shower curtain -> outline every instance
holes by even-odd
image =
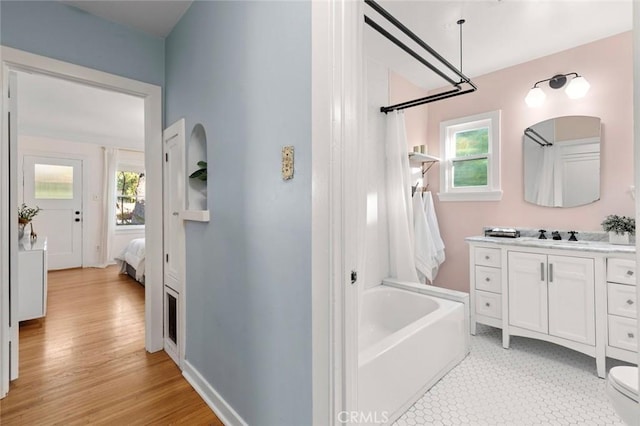
[[[548,145],[543,148],[542,166],[539,170],[539,190],[537,198],[537,203],[542,205],[551,206],[555,206],[555,193],[554,188],[555,176],[554,176],[556,153],[556,145]]]
[[[389,234],[389,276],[400,280],[418,283],[414,253],[412,200],[411,195],[410,168],[407,153],[407,140],[405,126],[404,114],[399,111],[394,111],[387,114],[386,144],[386,194]]]

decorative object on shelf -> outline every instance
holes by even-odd
[[[585,78],[574,72],[566,74],[558,74],[553,76],[553,77],[536,82],[530,90],[525,98],[526,104],[530,107],[538,107],[542,105],[546,97],[545,93],[538,85],[545,82],[553,89],[559,89],[565,86],[567,82],[567,77],[572,76],[572,78],[565,90],[565,92],[570,99],[576,99],[584,97],[590,88],[590,85]]]
[[[629,244],[629,235],[635,235],[635,219],[630,217],[614,215],[608,215],[602,223],[603,229],[609,233],[609,241],[613,244]]]
[[[31,225],[30,238],[34,239],[37,238],[37,234],[33,231],[33,227],[31,222],[41,209],[37,206],[33,208],[28,207],[24,202],[18,209],[19,235],[19,239],[23,238],[26,225]]]
[[[201,181],[207,181],[207,162],[205,161],[198,161],[197,164],[200,169],[197,170],[190,174],[189,178],[193,179],[197,179]]]

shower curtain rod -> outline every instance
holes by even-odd
[[[538,144],[542,147],[551,146],[554,144],[550,142],[545,138],[537,132],[531,128],[526,128],[524,132],[525,136],[529,137],[532,141]],[[531,133],[536,136],[535,137],[530,134]]]
[[[373,0],[365,0],[365,3],[392,24],[436,59],[444,66],[461,79],[457,82],[443,72],[426,59],[417,53],[366,15],[364,17],[365,23],[385,37],[446,81],[455,87],[453,89],[413,100],[385,107],[381,107],[380,111],[385,113],[396,110],[400,110],[473,92],[477,90],[477,86],[459,70],[388,12]],[[467,83],[471,88],[464,89],[460,86]],[[457,22],[461,25],[464,21]],[[461,41],[461,50],[462,48],[462,38]]]

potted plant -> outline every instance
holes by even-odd
[[[37,206],[33,208],[28,207],[24,202],[18,209],[19,235],[20,240],[24,235],[24,230],[27,225],[30,224],[33,219],[38,213],[41,209]],[[31,224],[31,237],[35,238],[36,234],[33,232],[33,228]]]
[[[630,217],[614,215],[609,215],[602,223],[603,229],[609,233],[609,241],[613,244],[629,244],[629,235],[635,235],[635,219]]]
[[[207,176],[208,172],[207,168],[208,165],[206,161],[198,161],[196,166],[200,167],[200,168],[192,173],[188,178],[195,179],[202,181],[207,181]]]

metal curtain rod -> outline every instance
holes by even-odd
[[[466,76],[437,52],[382,7],[373,0],[365,0],[365,3],[429,53],[443,65],[460,78],[459,83],[452,79],[439,69],[406,45],[370,18],[365,15],[365,23],[370,26],[399,47],[415,59],[437,74],[446,81],[454,86],[453,89],[410,101],[386,107],[381,107],[380,111],[386,113],[395,110],[400,110],[472,92],[477,91],[477,86]],[[463,90],[459,85],[467,83],[471,88]],[[465,20],[461,20],[457,22],[460,26]]]
[[[553,146],[553,143],[550,142],[545,138],[533,129],[529,127],[530,128],[526,128],[524,134],[532,140],[538,144],[543,147],[549,146]],[[531,135],[532,132],[534,136]]]

